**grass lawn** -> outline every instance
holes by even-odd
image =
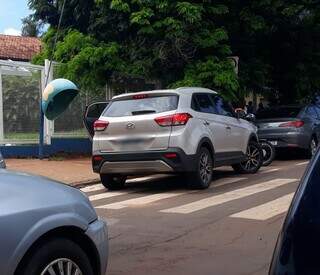
[[[39,133],[37,132],[32,132],[28,133],[5,133],[4,136],[5,140],[11,141],[16,140],[38,140],[39,138]]]
[[[24,133],[5,133],[4,135],[4,139],[9,142],[12,141],[24,141],[22,140],[31,141],[38,141],[39,139],[39,133],[37,132],[26,132]],[[87,137],[87,133],[85,129],[80,129],[76,130],[67,132],[54,132],[53,137]]]
[[[55,131],[53,135],[53,137],[88,137],[88,135],[86,129],[82,128],[82,129],[75,130],[67,132],[63,131],[59,132],[60,131]]]

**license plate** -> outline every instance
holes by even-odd
[[[139,144],[143,142],[143,140],[141,139],[136,138],[138,139],[129,139],[120,141],[120,144],[125,145],[130,145]]]
[[[269,141],[273,146],[277,146],[278,142],[279,141]]]
[[[123,150],[132,150],[134,148],[135,150],[139,150],[143,149],[144,141],[143,139],[140,139],[136,138],[138,139],[133,139],[123,140],[119,142],[120,149]]]

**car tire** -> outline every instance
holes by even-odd
[[[101,184],[102,182],[103,186],[110,190],[118,190],[123,189],[126,181],[127,176],[112,175],[104,174],[100,174]]]
[[[312,158],[315,153],[316,153],[318,145],[318,143],[315,137],[313,135],[309,144],[309,146],[307,150],[307,156],[308,158]]]
[[[203,147],[199,150],[196,166],[196,171],[191,173],[187,175],[188,186],[193,189],[205,189],[209,187],[212,179],[213,167],[213,160],[212,155],[207,148]]]
[[[91,266],[90,261],[86,253],[82,249],[79,245],[68,239],[64,238],[53,238],[34,248],[29,256],[28,255],[26,264],[21,267],[15,274],[20,275],[28,275],[32,274],[43,275],[49,275],[51,270],[54,270],[56,275],[63,274],[67,274],[68,266],[71,267],[74,273],[77,267],[81,272],[80,274],[90,275],[94,275],[93,267]],[[62,266],[64,273],[59,270]]]
[[[250,141],[248,145],[246,159],[240,163],[232,165],[233,169],[238,173],[243,174],[253,174],[257,172],[259,170],[263,163],[263,153],[260,144],[254,141]]]

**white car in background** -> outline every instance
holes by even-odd
[[[211,90],[203,88],[177,88],[179,89],[161,90],[125,94],[114,97],[109,103],[100,116],[94,123],[93,150],[92,162],[94,171],[100,174],[102,184],[110,189],[119,189],[124,186],[127,176],[132,175],[167,173],[183,174],[192,188],[206,188],[210,185],[213,168],[225,165],[230,165],[239,173],[256,173],[262,165],[262,153],[257,136],[257,128],[249,122],[238,117],[229,103],[225,102],[219,94]],[[87,108],[97,108],[94,103]],[[87,117],[84,121],[88,129]]]

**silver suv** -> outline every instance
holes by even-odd
[[[214,91],[202,88],[179,88],[168,90],[162,90],[125,94],[114,97],[104,110],[99,119],[94,122],[93,153],[92,162],[94,171],[100,174],[103,185],[110,189],[119,189],[124,186],[127,176],[132,175],[163,173],[174,173],[183,174],[192,188],[206,188],[210,185],[213,168],[224,165],[231,165],[238,173],[256,173],[262,164],[262,154],[258,141],[256,127],[247,121],[238,118],[231,106],[226,102]],[[94,104],[88,107],[86,114],[91,112],[98,107]]]

